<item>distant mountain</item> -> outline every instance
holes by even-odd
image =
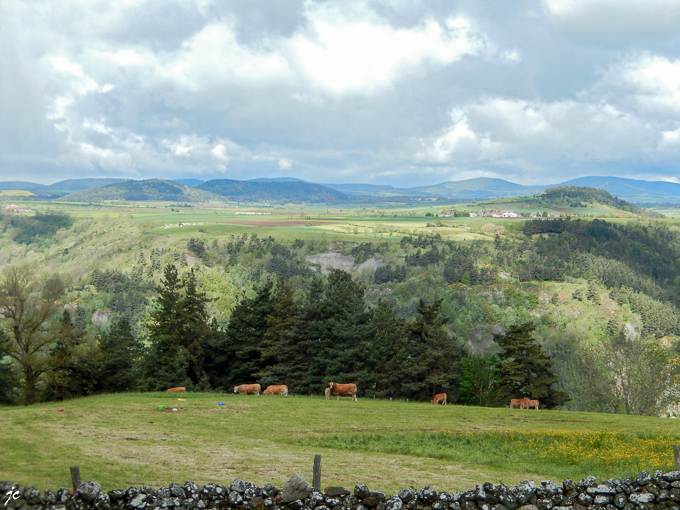
[[[46,185],[28,182],[12,181],[0,182],[0,189],[10,189],[30,191],[43,198],[48,197],[53,198],[77,191],[99,187],[111,184],[125,182],[130,179],[114,178],[85,178],[81,179],[70,179],[57,182],[50,185]]]
[[[411,188],[406,189],[411,192],[417,191],[425,193],[429,195],[455,199],[467,198],[470,199],[488,199],[526,195],[530,195],[543,192],[547,186],[524,186],[500,179],[488,178],[481,177],[459,181],[449,181],[434,185]]]
[[[70,179],[61,181],[47,186],[46,190],[53,192],[71,193],[77,191],[95,188],[112,184],[120,183],[129,181],[129,179],[117,178],[84,178],[80,179]]]
[[[37,190],[47,188],[47,185],[40,184],[36,183],[19,181],[4,181],[0,183],[0,190],[22,190],[35,192]]]
[[[425,192],[417,191],[413,189],[402,189],[387,185],[361,184],[351,183],[353,184],[323,184],[323,186],[340,191],[349,195],[362,196],[390,197],[407,196],[429,196],[429,194]]]
[[[138,181],[127,181],[96,188],[77,191],[62,197],[58,200],[73,202],[97,202],[118,200],[131,201],[144,201],[148,200],[159,201],[204,202],[219,200],[223,202],[223,198],[212,193],[165,180],[157,179]]]
[[[287,177],[267,178],[263,178],[265,177],[261,178],[250,179],[247,181],[264,182],[308,182],[301,179],[296,178],[292,177]]]
[[[186,178],[188,179],[177,179],[170,181],[186,186],[191,187],[195,187],[204,182],[206,181],[198,179]]]
[[[659,181],[647,181],[613,177],[602,177],[592,176],[574,179],[560,184],[567,186],[584,186],[602,189],[619,198],[631,202],[656,203],[665,202],[675,203],[680,202],[680,184],[671,182]]]
[[[351,199],[346,194],[322,185],[300,181],[274,181],[258,180],[242,181],[223,179],[206,181],[196,188],[227,197],[230,201],[247,202],[300,203],[324,203],[337,204],[347,202]]]

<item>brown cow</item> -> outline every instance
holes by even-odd
[[[527,409],[529,400],[527,397],[525,397],[521,399],[511,399],[510,404],[510,408],[512,408],[515,406],[519,406],[520,409]]]
[[[352,383],[348,384],[337,384],[333,382],[329,382],[329,387],[330,391],[336,396],[336,400],[339,400],[339,395],[350,395],[352,400],[357,400],[357,385]]]
[[[269,385],[262,393],[262,395],[281,395],[288,396],[288,387],[285,385]]]
[[[330,387],[328,387],[324,389],[325,395],[325,399],[328,400],[330,399],[331,391]]]
[[[436,394],[431,402],[433,404],[437,404],[442,403],[440,404],[446,405],[447,401],[447,396],[444,392],[440,394]]]
[[[242,384],[234,387],[234,393],[236,393],[244,395],[253,394],[260,395],[261,386],[258,384]]]
[[[186,387],[175,387],[167,390],[167,392],[186,392]]]
[[[527,409],[531,407],[534,407],[537,411],[539,408],[539,400],[537,399],[531,399],[533,400],[528,400],[527,405]]]

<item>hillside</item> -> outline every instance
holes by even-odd
[[[128,179],[116,178],[84,178],[80,179],[70,179],[57,182],[47,186],[44,190],[45,192],[60,193],[64,193],[64,194],[115,184],[127,182],[130,180]]]
[[[463,198],[472,199],[489,199],[493,198],[529,195],[542,192],[547,187],[543,186],[524,186],[500,179],[485,178],[480,178],[470,179],[459,181],[449,181],[434,185],[411,188],[408,191],[418,191],[432,195],[459,199]]]
[[[560,184],[566,186],[583,186],[603,189],[617,197],[630,202],[655,203],[676,203],[680,202],[680,183],[657,181],[649,181],[637,180],[614,177],[601,177],[591,176],[571,180]]]
[[[349,202],[350,198],[346,194],[321,185],[302,181],[275,181],[263,180],[241,181],[225,179],[218,179],[205,182],[197,186],[197,189],[208,191],[225,197],[232,201],[243,202],[268,203],[322,203],[337,204]]]
[[[0,190],[23,190],[35,192],[39,190],[47,188],[49,186],[45,185],[36,183],[20,181],[2,181],[0,184]]]
[[[85,189],[71,193],[59,199],[60,201],[77,202],[97,202],[123,200],[128,201],[145,201],[149,200],[160,201],[205,202],[216,200],[220,201],[224,199],[212,193],[161,179],[152,179],[140,181],[127,181],[90,189]]]
[[[360,196],[387,197],[430,196],[429,193],[424,192],[413,189],[402,189],[387,185],[379,185],[352,183],[350,184],[324,184],[324,186],[340,191],[349,195]]]

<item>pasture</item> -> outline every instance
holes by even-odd
[[[339,485],[351,488],[357,483],[367,483],[370,488],[394,493],[403,487],[432,485],[439,490],[453,491],[474,488],[475,483],[489,482],[515,484],[526,479],[562,481],[565,477],[577,480],[592,474],[601,479],[634,475],[641,470],[673,469],[672,444],[680,442],[676,420],[606,414],[432,405],[428,403],[372,400],[360,391],[358,403],[346,399],[326,401],[323,396],[253,396],[201,393],[172,394],[164,393],[106,395],[26,407],[0,408],[0,427],[3,432],[0,478],[51,490],[70,485],[69,466],[79,465],[84,480],[96,480],[107,490],[143,484],[158,486],[188,480],[229,484],[235,477],[261,484],[271,482],[279,487],[294,474],[303,474],[311,481],[313,454],[322,455],[322,487]]]

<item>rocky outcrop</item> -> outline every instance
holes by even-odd
[[[352,492],[342,487],[329,487],[321,492],[310,487],[303,476],[296,476],[287,482],[281,490],[270,484],[259,487],[236,478],[230,485],[208,484],[201,488],[193,482],[187,481],[184,485],[174,484],[157,489],[144,485],[123,490],[102,491],[100,485],[94,482],[84,482],[74,491],[62,487],[55,493],[47,489],[42,493],[30,485],[22,487],[5,481],[0,483],[3,507],[10,509],[43,510],[151,510],[155,509],[198,510],[464,510],[680,510],[680,471],[664,473],[657,471],[652,475],[644,471],[634,479],[628,478],[599,481],[592,476],[577,482],[565,480],[560,486],[548,480],[538,483],[528,480],[514,487],[493,483],[477,484],[473,490],[446,493],[427,486],[417,491],[407,487],[389,498],[384,492],[369,489],[365,484],[357,484]]]

